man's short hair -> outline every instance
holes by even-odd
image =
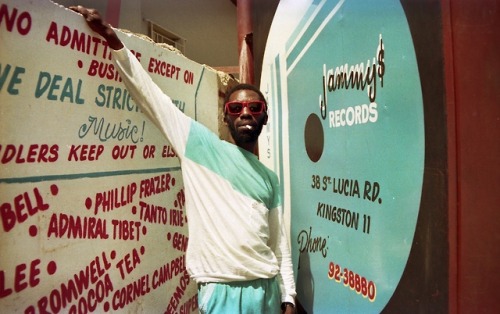
[[[250,84],[245,83],[241,83],[236,85],[229,89],[225,96],[224,103],[224,104],[228,102],[231,95],[235,92],[241,90],[250,90],[256,92],[259,96],[260,100],[264,101],[266,104],[266,108],[267,106],[267,102],[264,96],[260,90],[255,86]]]

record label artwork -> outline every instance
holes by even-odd
[[[285,207],[290,213],[292,250],[299,302],[309,312],[325,313],[329,312],[378,313],[383,309],[395,291],[407,262],[414,235],[421,199],[425,147],[422,91],[413,42],[405,14],[399,1],[385,0],[376,1],[323,1],[283,2],[278,6],[266,48],[261,86],[270,103],[270,124],[263,131],[264,138],[260,143],[262,160],[278,171],[284,186]]]

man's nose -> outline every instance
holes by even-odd
[[[251,112],[250,110],[246,105],[242,110],[241,114],[239,115],[242,116],[251,116]]]

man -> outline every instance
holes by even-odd
[[[277,176],[260,162],[253,152],[262,128],[267,122],[267,104],[261,92],[251,85],[241,84],[229,91],[225,99],[224,120],[230,131],[232,143],[223,141],[205,127],[182,113],[173,104],[170,98],[161,91],[130,51],[125,47],[114,31],[95,10],[78,6],[69,8],[82,14],[90,28],[102,36],[112,50],[113,59],[128,90],[136,103],[140,105],[142,110],[170,141],[180,159],[185,190],[189,233],[189,241],[186,257],[187,270],[198,284],[198,300],[200,313],[277,313],[281,307],[283,313],[294,313],[295,286],[291,258],[283,221]]]

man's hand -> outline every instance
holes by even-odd
[[[123,44],[109,24],[104,21],[101,16],[97,10],[93,9],[86,8],[82,6],[70,6],[69,9],[81,14],[84,18],[90,28],[95,32],[102,36],[107,42],[109,47],[114,50],[118,50],[124,47]]]
[[[287,307],[286,306],[285,311],[282,312],[285,314],[295,314],[296,312],[295,313],[295,308],[291,307]]]
[[[282,314],[296,314],[295,307],[292,303],[284,302],[281,307],[282,311],[281,310]]]

